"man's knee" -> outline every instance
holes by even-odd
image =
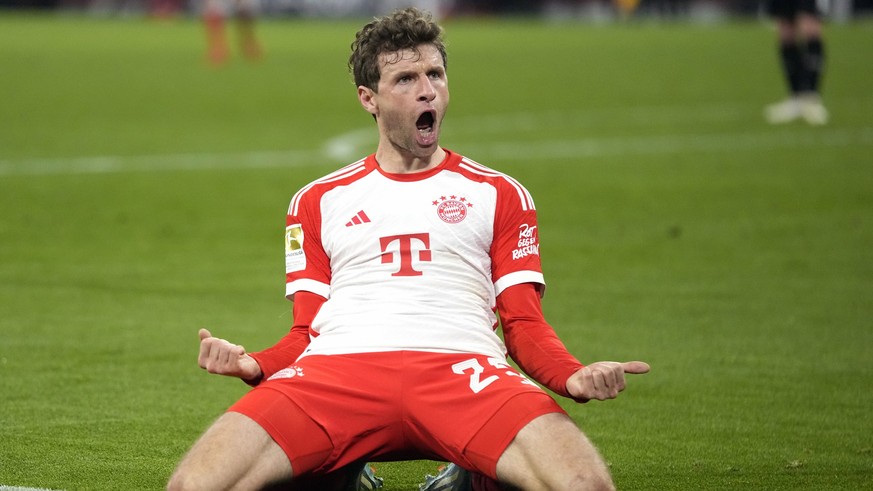
[[[182,469],[178,469],[171,477],[166,487],[167,491],[187,491],[202,490],[206,489],[204,485],[197,477]]]
[[[209,473],[205,471],[206,467],[196,465],[196,460],[190,455],[194,452],[189,452],[176,468],[170,478],[166,487],[167,491],[187,491],[206,490],[215,485],[209,478]]]

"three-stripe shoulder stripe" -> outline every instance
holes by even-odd
[[[299,190],[292,198],[288,211],[288,215],[296,216],[299,211],[299,207],[302,196],[314,186],[321,184],[329,183],[344,179],[358,173],[366,170],[364,158],[354,163],[344,167],[336,171],[310,183]]]
[[[503,179],[509,183],[517,192],[522,206],[522,211],[535,210],[534,202],[532,197],[525,187],[519,182],[513,178],[503,173],[497,171],[464,157],[458,166],[473,173],[489,177],[498,177]]]

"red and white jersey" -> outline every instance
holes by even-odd
[[[311,343],[301,356],[402,350],[479,353],[503,359],[507,350],[496,333],[495,296],[511,285],[530,282],[544,285],[540,261],[536,214],[533,200],[527,190],[513,178],[449,151],[441,165],[426,172],[396,175],[383,172],[372,155],[307,185],[294,195],[287,214],[286,235],[286,294],[290,299],[298,291],[310,291],[327,298],[310,326]]]

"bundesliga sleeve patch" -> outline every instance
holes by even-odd
[[[286,273],[289,273],[303,270],[306,266],[306,259],[303,247],[304,235],[302,225],[298,224],[286,226],[285,237],[285,259]]]

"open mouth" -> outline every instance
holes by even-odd
[[[416,122],[417,131],[421,134],[427,134],[432,132],[434,128],[435,117],[432,111],[426,111],[420,115]]]

